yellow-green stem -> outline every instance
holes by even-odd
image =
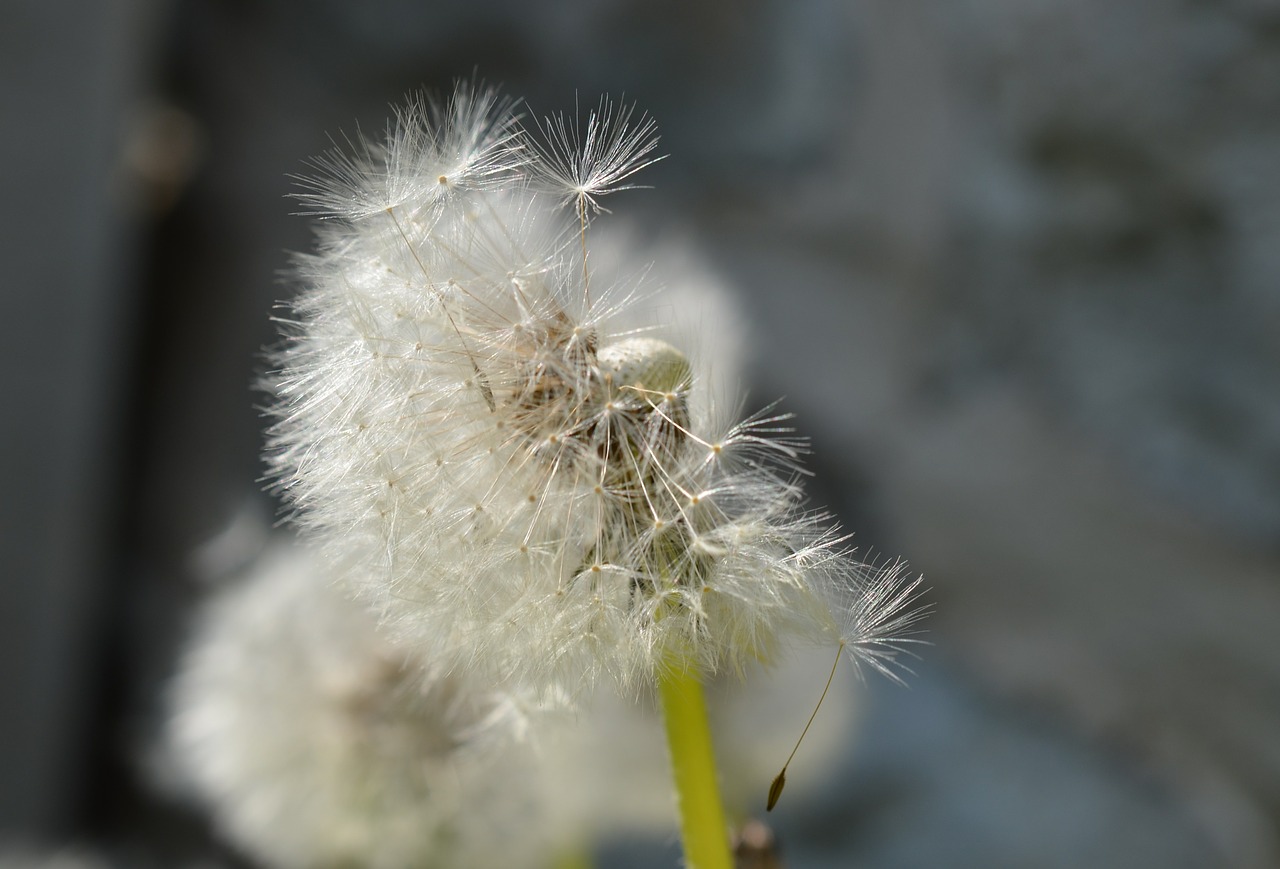
[[[580,849],[567,850],[560,854],[553,864],[554,869],[592,869],[593,863],[590,853],[585,847]]]
[[[659,678],[659,689],[664,712],[665,725],[681,822],[686,869],[732,869],[728,832],[719,790],[713,747],[707,717],[702,684],[695,670],[672,661]]]

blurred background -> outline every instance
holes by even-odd
[[[784,396],[816,448],[814,502],[831,506],[869,549],[904,556],[926,576],[936,611],[910,688],[870,681],[855,739],[827,785],[769,816],[791,867],[1280,867],[1280,7],[1268,0],[924,0],[554,0],[443,2],[314,0],[10,2],[0,14],[1,191],[0,402],[0,842],[97,866],[243,866],[197,815],[159,794],[145,771],[165,684],[201,586],[253,550],[276,508],[259,489],[261,425],[251,384],[273,335],[273,302],[288,295],[286,251],[306,249],[310,230],[286,198],[292,174],[344,132],[377,131],[406,92],[478,73],[543,114],[622,94],[658,119],[667,160],[644,172],[648,190],[608,203],[650,240],[674,240],[733,290],[749,327],[751,406]],[[676,865],[670,841],[612,849],[602,865]]]

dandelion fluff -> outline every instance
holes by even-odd
[[[372,616],[336,592],[323,564],[304,548],[280,546],[265,553],[243,583],[214,600],[206,611],[173,686],[170,753],[190,791],[208,805],[221,832],[267,865],[284,868],[353,865],[392,869],[408,866],[437,867],[542,866],[550,850],[547,796],[536,789],[543,780],[525,741],[531,714],[515,695],[483,690],[459,676],[422,675],[418,665],[411,666],[377,634]]]
[[[303,289],[284,328],[269,461],[298,523],[324,545],[394,636],[445,666],[485,670],[496,678],[579,690],[604,674],[624,685],[648,685],[673,656],[702,673],[735,672],[775,657],[789,635],[839,642],[843,615],[831,611],[828,585],[863,569],[844,554],[825,517],[806,512],[799,482],[803,447],[779,413],[738,419],[735,403],[719,400],[703,358],[676,343],[688,328],[636,330],[642,286],[588,268],[585,204],[631,184],[633,173],[652,160],[652,123],[606,105],[576,139],[564,120],[544,126],[553,143],[534,146],[501,101],[462,88],[452,104],[486,109],[423,114],[420,101],[401,114],[387,141],[330,163],[304,196],[334,218],[321,226],[316,252],[299,260]],[[450,175],[443,196],[428,177],[440,165],[480,167]]]

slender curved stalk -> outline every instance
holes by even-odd
[[[701,682],[696,671],[673,663],[667,667],[659,678],[659,687],[681,823],[686,869],[732,869],[728,831],[720,795],[713,748]]]

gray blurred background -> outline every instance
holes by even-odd
[[[194,814],[156,793],[144,771],[163,684],[201,580],[246,547],[224,543],[275,510],[258,488],[261,427],[252,390],[289,251],[307,248],[309,228],[286,199],[292,173],[342,131],[377,130],[405,92],[477,73],[544,113],[623,93],[658,119],[668,159],[645,173],[654,188],[611,204],[656,237],[679,238],[735,288],[750,327],[752,405],[783,395],[817,454],[815,499],[839,512],[864,546],[908,557],[931,586],[930,642],[908,690],[873,682],[859,738],[825,792],[783,804],[771,821],[794,867],[1280,867],[1280,6],[1268,0],[691,0],[352,2],[348,0],[15,2],[0,10],[0,275],[0,843],[75,847],[108,866],[239,866]],[[614,847],[610,865],[675,865],[675,852],[659,844]]]

